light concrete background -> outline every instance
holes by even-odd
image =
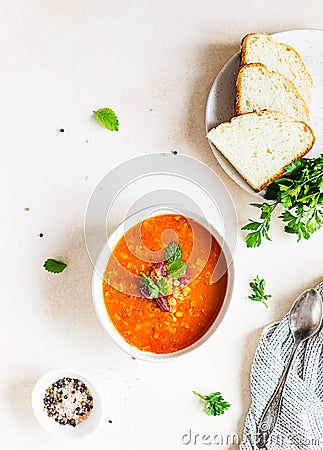
[[[0,447],[8,450],[73,449],[101,448],[117,450],[204,448],[199,436],[196,444],[183,445],[182,436],[191,429],[194,435],[241,433],[250,398],[248,380],[252,360],[263,325],[282,317],[297,295],[323,278],[321,253],[323,229],[306,242],[296,243],[295,237],[284,234],[280,225],[273,225],[272,242],[256,250],[247,249],[239,232],[236,255],[236,286],[229,312],[217,333],[207,344],[187,358],[163,365],[153,365],[133,360],[117,348],[101,328],[93,310],[90,287],[92,268],[84,245],[83,224],[87,203],[95,186],[109,170],[130,158],[144,153],[177,151],[203,161],[220,176],[235,202],[240,227],[252,213],[248,205],[254,198],[233,184],[216,162],[205,138],[204,125],[205,102],[212,82],[224,63],[238,50],[241,38],[250,31],[273,32],[299,28],[323,28],[323,5],[322,1],[208,1],[52,0],[10,1],[2,0],[0,22],[0,69],[1,215],[2,254],[1,261],[1,309],[0,314],[1,348],[1,422]],[[105,405],[104,420],[93,434],[79,441],[62,442],[43,431],[32,414],[30,400],[31,389],[37,378],[48,370],[62,367],[73,368],[87,374],[101,391]],[[207,393],[218,389],[232,405],[223,417],[206,417],[199,401],[190,393],[194,389]],[[267,311],[262,305],[248,301],[248,283],[257,274],[265,277],[273,297]],[[94,121],[91,111],[103,106],[115,108],[120,120],[120,132],[108,132]],[[41,266],[48,257],[61,258],[68,263],[67,271],[57,276],[46,273]],[[211,448],[236,448],[212,443]]]

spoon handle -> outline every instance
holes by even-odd
[[[278,418],[280,411],[282,399],[283,392],[286,380],[296,352],[298,345],[294,344],[294,346],[290,356],[287,364],[282,375],[280,382],[268,404],[262,416],[258,425],[257,432],[257,444],[258,448],[264,448],[274,428]]]

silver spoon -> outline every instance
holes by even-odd
[[[315,334],[320,328],[322,321],[322,298],[316,289],[311,288],[305,291],[295,302],[289,314],[289,326],[293,337],[294,343],[292,351],[287,364],[285,368],[280,382],[266,408],[260,420],[257,431],[257,442],[258,448],[264,448],[275,426],[280,411],[285,383],[291,366],[298,347],[301,343]]]

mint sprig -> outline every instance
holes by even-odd
[[[118,118],[116,114],[112,109],[108,108],[102,108],[97,111],[93,111],[97,120],[106,128],[111,131],[118,131],[119,125],[119,123]]]

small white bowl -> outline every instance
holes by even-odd
[[[71,439],[83,437],[95,429],[101,420],[103,411],[101,398],[97,390],[91,381],[82,374],[71,370],[58,369],[48,372],[40,378],[38,380],[34,386],[31,398],[32,406],[34,414],[38,421],[43,427],[47,431],[62,438]],[[75,378],[81,380],[89,389],[93,398],[93,408],[88,418],[75,427],[67,425],[61,425],[51,418],[47,414],[44,410],[44,405],[43,400],[45,396],[46,389],[59,379],[65,378],[66,377]]]
[[[156,205],[153,215],[150,208],[146,208],[137,212],[130,216],[114,230],[103,247],[99,255],[94,268],[92,282],[92,292],[93,300],[97,316],[103,327],[119,347],[126,352],[133,358],[151,362],[165,362],[188,354],[199,347],[211,337],[221,323],[229,305],[233,291],[234,279],[234,270],[233,257],[227,244],[215,227],[208,221],[193,211],[183,208],[180,209],[180,214],[188,218],[194,219],[210,231],[210,232],[221,245],[224,256],[227,263],[228,278],[226,294],[220,311],[210,327],[199,339],[189,346],[181,350],[172,353],[162,354],[156,354],[139,350],[139,349],[129,344],[115,328],[107,312],[104,301],[102,283],[102,274],[104,273],[111,251],[125,233],[133,226],[141,222],[146,218],[162,214],[172,214],[177,213],[178,209],[173,210],[171,207],[159,206]]]

